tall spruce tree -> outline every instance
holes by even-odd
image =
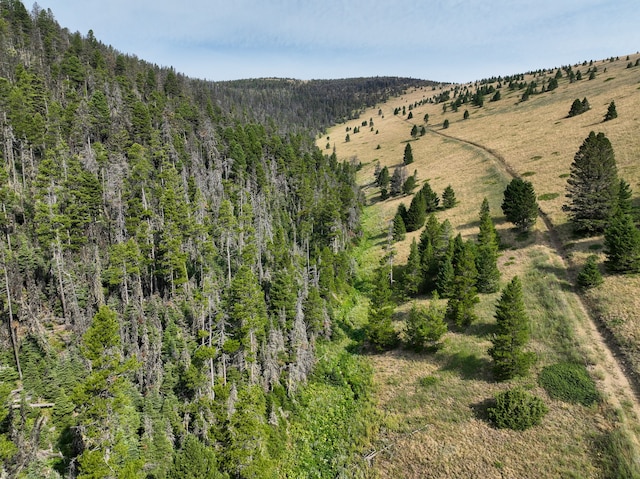
[[[476,320],[476,315],[474,311],[475,304],[479,302],[476,286],[477,274],[475,263],[474,246],[469,242],[464,242],[461,247],[454,247],[454,256],[453,261],[454,277],[452,282],[451,295],[447,305],[446,317],[460,328],[466,327]],[[456,239],[460,238],[459,244],[461,242],[461,238],[459,234]]]
[[[478,273],[476,285],[479,292],[484,293],[492,293],[499,290],[500,273],[497,266],[498,252],[498,242],[496,230],[490,215],[489,207],[487,199],[485,197],[480,212],[480,230],[478,236],[478,244],[476,258],[476,266]]]
[[[407,212],[407,218],[405,224],[407,232],[415,231],[422,227],[425,221],[427,208],[425,198],[421,189],[413,197],[409,208]]]
[[[411,145],[410,143],[407,143],[404,150],[403,163],[404,165],[408,165],[412,163],[413,163],[414,160]],[[413,135],[413,129],[412,131],[412,137],[416,135]],[[417,136],[417,128],[416,130],[416,134]],[[415,125],[414,128],[416,128]]]
[[[626,213],[621,208],[615,208],[614,212],[604,233],[605,251],[607,257],[606,264],[609,270],[622,273],[634,273],[640,271],[640,232],[636,226],[630,214]]]
[[[422,283],[422,274],[420,252],[415,238],[414,236],[410,248],[410,252],[404,269],[403,282],[404,292],[409,296],[415,296],[420,292]]]
[[[522,231],[527,231],[534,225],[537,218],[537,211],[538,207],[535,192],[532,183],[515,177],[507,186],[504,192],[504,199],[502,205],[503,212],[508,221],[514,224]]]
[[[610,142],[603,132],[596,134],[592,131],[584,141],[575,155],[570,170],[570,176],[568,180],[567,193],[568,203],[563,206],[563,210],[568,212],[570,222],[576,232],[590,235],[602,233],[616,204],[620,184],[618,179],[614,152]]]
[[[533,360],[533,355],[522,350],[529,340],[530,332],[529,320],[526,314],[522,291],[522,284],[516,275],[505,288],[496,306],[496,332],[492,341],[493,345],[488,352],[494,361],[493,368],[495,378],[499,380],[506,380],[526,375]]]

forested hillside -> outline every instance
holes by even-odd
[[[120,53],[95,39],[61,29],[50,11],[27,11],[18,0],[0,0],[0,156],[1,292],[0,363],[0,477],[303,477],[353,477],[351,454],[365,435],[370,375],[363,363],[344,352],[344,335],[335,321],[342,307],[339,300],[352,278],[348,247],[359,232],[360,195],[355,182],[356,165],[340,162],[317,149],[305,128],[319,129],[338,118],[352,118],[362,107],[399,91],[413,81],[389,79],[305,83],[276,80],[215,84],[192,79]]]

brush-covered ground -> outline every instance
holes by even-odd
[[[626,67],[640,58],[638,54],[572,66],[574,74],[580,69],[583,79],[570,83],[565,71],[556,89],[520,101],[524,90],[501,88],[501,99],[492,103],[488,94],[481,108],[464,103],[457,112],[426,100],[455,86],[416,89],[362,113],[360,119],[332,128],[318,140],[319,147],[334,149],[340,159],[356,158],[362,165],[359,179],[368,200],[364,228],[372,249],[361,256],[363,270],[371,270],[383,254],[388,228],[400,202],[410,205],[410,195],[382,200],[373,182],[376,163],[391,170],[402,162],[405,145],[410,141],[415,162],[407,167],[409,175],[416,169],[419,187],[427,179],[438,194],[451,184],[459,204],[436,214],[441,222],[447,218],[466,240],[477,235],[480,204],[486,196],[504,245],[499,261],[503,287],[515,274],[521,278],[532,331],[529,349],[538,356],[530,376],[501,384],[493,380],[488,352],[495,323],[495,303],[500,294],[482,295],[476,309],[479,320],[464,331],[449,331],[438,351],[418,354],[401,347],[387,353],[369,355],[375,371],[378,408],[381,416],[380,433],[369,455],[373,474],[385,478],[464,477],[574,477],[579,478],[632,477],[640,471],[638,401],[628,377],[640,377],[640,277],[606,275],[604,284],[582,296],[576,293],[574,278],[589,254],[597,254],[604,262],[603,237],[574,238],[561,205],[565,202],[566,180],[574,155],[590,131],[604,132],[614,147],[619,174],[637,191],[640,185],[640,66]],[[487,421],[486,408],[493,395],[519,384],[542,398],[550,409],[540,425],[523,432],[494,429]],[[603,400],[586,407],[550,398],[537,382],[539,370],[562,360],[583,363],[596,383]],[[505,220],[500,207],[504,188],[514,174],[533,183],[545,221],[541,217],[527,238],[517,234]],[[395,245],[397,264],[405,264],[412,239],[420,236],[419,230]],[[592,109],[575,117],[567,118],[574,99],[587,98]],[[524,76],[524,82],[536,81],[540,87],[557,72],[557,68]],[[402,334],[404,317],[412,303],[407,301],[396,309],[396,329]],[[603,123],[609,102],[615,101],[619,118]],[[427,126],[426,135],[411,138],[412,125]],[[587,70],[597,66],[596,78],[589,80]],[[617,346],[623,357],[616,359],[610,351]],[[430,297],[418,297],[418,303],[428,303]],[[634,204],[640,202],[640,194],[634,191]],[[405,115],[393,111],[405,107]]]

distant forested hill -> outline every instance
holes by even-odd
[[[325,127],[359,117],[360,112],[401,93],[411,87],[436,85],[431,81],[394,77],[373,77],[330,80],[317,80],[305,81],[285,79],[257,79],[226,82],[207,83],[206,87],[212,89],[213,95],[218,98],[225,111],[230,111],[239,107],[247,109],[255,120],[263,122],[273,118],[278,125],[288,125],[292,128],[319,131]]]
[[[385,78],[310,82],[262,80],[216,84],[192,79],[120,53],[89,35],[72,34],[58,25],[51,12],[35,7],[30,13],[18,0],[0,0],[0,474],[12,477],[335,477],[348,469],[354,449],[367,430],[362,415],[368,403],[369,376],[362,363],[332,344],[332,336],[344,337],[334,320],[353,270],[348,254],[349,243],[359,234],[360,194],[355,183],[356,166],[321,154],[304,128],[318,129],[417,82]]]

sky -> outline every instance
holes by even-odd
[[[38,0],[39,8],[50,9],[60,25],[85,36],[91,29],[98,40],[122,52],[193,77],[217,81],[250,78],[275,77],[309,80],[375,76],[402,76],[444,82],[465,82],[635,53],[640,49],[640,6],[637,0],[346,0]],[[28,9],[34,5],[22,0]]]

